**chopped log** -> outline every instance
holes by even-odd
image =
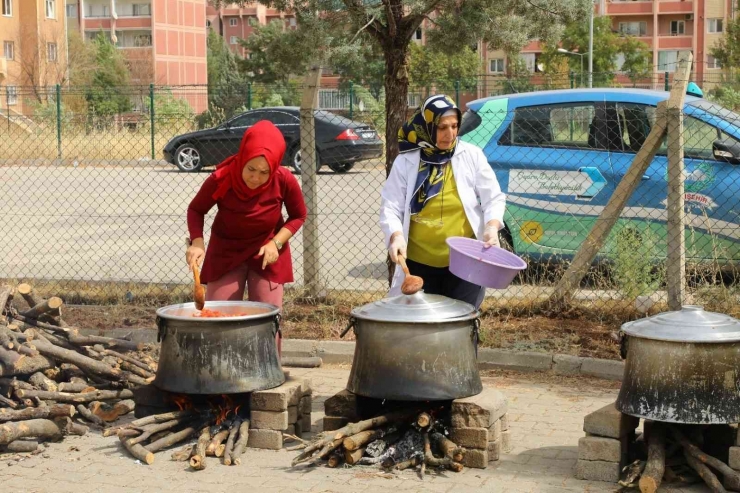
[[[222,443],[223,444],[218,445],[215,450],[214,452],[214,456],[218,458],[223,457],[224,454],[226,449],[226,444]]]
[[[154,453],[149,451],[139,444],[135,444],[131,443],[131,438],[121,437],[119,439],[128,452],[135,458],[148,465],[154,464]]]
[[[340,466],[344,460],[344,455],[336,450],[334,450],[330,455],[327,462],[327,466],[331,468],[335,468]]]
[[[169,421],[161,423],[157,423],[149,425],[142,429],[143,433],[134,439],[133,438],[133,443],[141,443],[147,440],[155,434],[165,430],[170,430],[175,427],[183,423],[188,420],[193,419],[188,417],[182,417]]]
[[[280,362],[282,367],[293,368],[317,368],[322,366],[323,362],[320,357],[298,357],[282,356]]]
[[[345,462],[349,465],[355,465],[363,456],[365,451],[365,447],[353,450],[345,450],[345,458],[344,456]]]
[[[171,456],[171,460],[183,462],[184,461],[188,461],[192,455],[195,449],[195,445],[188,445],[183,448],[177,451],[173,452]]]
[[[455,462],[461,462],[464,458],[464,449],[460,447],[441,433],[437,432],[430,433],[430,439],[433,446],[445,457],[449,457]]]
[[[159,432],[152,435],[150,439],[152,442],[166,437],[173,433],[172,432],[171,430],[164,430]]]
[[[430,440],[429,434],[426,433],[423,435],[424,439],[424,463],[431,467],[443,467],[454,472],[461,472],[463,468],[462,464],[454,461],[450,457],[438,458],[434,457],[431,451]]]
[[[206,468],[206,449],[211,439],[209,426],[205,425],[202,429],[195,448],[195,452],[190,459],[190,467],[195,470],[202,470]]]
[[[63,417],[61,418],[55,418],[55,421],[65,435],[74,435],[83,436],[89,431],[88,427],[78,423],[73,422],[69,417]]]
[[[36,350],[34,346],[28,343],[18,345],[13,349],[21,355],[35,357],[41,354]]]
[[[47,332],[43,332],[39,329],[27,329],[30,330],[36,330],[43,335],[43,339],[44,339],[50,343],[65,349],[76,351],[78,349],[74,345],[69,342],[66,338]],[[40,336],[39,339],[42,339]]]
[[[416,422],[419,427],[423,429],[431,425],[432,421],[432,417],[427,413],[425,412],[421,412],[417,418]]]
[[[92,423],[101,427],[105,427],[105,422],[99,417],[94,414],[86,407],[82,404],[77,404],[77,410],[83,418]]]
[[[18,380],[14,378],[0,378],[0,387],[5,388],[9,390],[8,396],[13,394],[16,389],[35,390],[35,387],[31,384],[27,382],[22,380]]]
[[[22,334],[18,334],[18,339],[26,342],[30,342],[36,340],[42,340],[51,343],[51,341],[44,335],[40,329],[28,328]]]
[[[223,461],[224,465],[231,465],[232,461],[232,457],[234,446],[242,421],[237,418],[233,422],[229,431],[229,435],[226,442],[225,450],[223,456]]]
[[[25,317],[35,319],[39,319],[41,315],[60,316],[60,310],[63,304],[63,300],[61,298],[53,296],[46,300],[34,305],[28,310],[20,314]]]
[[[148,364],[141,361],[131,356],[120,353],[110,349],[105,349],[101,352],[106,355],[112,356],[121,360],[137,366],[142,369],[151,373],[157,371]]]
[[[110,390],[111,385],[107,384],[103,385],[99,384],[94,385],[84,382],[63,382],[58,384],[58,392],[74,393],[91,392],[97,390]]]
[[[25,357],[14,350],[10,350],[3,346],[0,346],[0,364],[10,368],[15,369],[20,365],[20,361]]]
[[[154,374],[142,369],[137,366],[124,361],[119,364],[120,368],[132,374],[140,377],[146,379],[150,378],[154,376]]]
[[[346,450],[353,451],[358,449],[370,442],[383,436],[382,430],[367,430],[348,437],[343,439],[343,445]]]
[[[23,421],[33,419],[43,419],[61,417],[71,417],[75,415],[75,410],[73,406],[64,404],[56,404],[58,405],[34,408],[34,407],[17,410],[0,409],[0,423],[12,421]]]
[[[129,413],[134,410],[135,404],[133,400],[127,399],[115,403],[113,406],[106,406],[101,403],[99,403],[90,407],[91,412],[106,422],[111,422],[116,420],[121,416]]]
[[[42,390],[54,392],[58,391],[58,387],[56,383],[48,378],[42,373],[36,372],[29,377],[28,380],[30,383]]]
[[[665,426],[658,422],[654,422],[650,427],[649,435],[647,435],[648,451],[648,458],[646,464],[639,481],[639,486],[641,493],[655,493],[658,489],[662,481],[665,469],[665,455],[666,451],[665,446]]]
[[[51,359],[41,355],[36,356],[22,356],[22,360],[18,362],[13,366],[6,366],[0,360],[0,377],[5,377],[31,374],[39,371],[43,371],[53,367],[56,364]]]
[[[229,429],[225,429],[218,432],[214,434],[209,444],[206,449],[206,456],[211,456],[209,455],[220,457],[216,455],[216,450],[228,437],[229,433]]]
[[[6,445],[0,446],[0,453],[27,453],[37,451],[39,443],[35,440],[17,440]]]
[[[70,363],[75,365],[84,371],[104,376],[116,380],[122,379],[123,375],[121,371],[74,351],[62,348],[40,341],[38,341],[36,346],[40,353],[46,356],[51,357],[59,361]]]
[[[14,401],[2,395],[0,395],[0,404],[1,404],[12,409],[13,409],[17,408],[18,404]]]
[[[724,483],[728,490],[740,491],[740,473],[739,473],[720,460],[710,455],[705,453],[685,437],[678,427],[672,426],[671,430],[674,436],[684,449],[686,453],[691,455],[702,463],[711,467],[723,475]]]
[[[232,463],[235,465],[241,465],[241,456],[245,451],[248,444],[250,421],[246,419],[242,421],[242,422],[239,428],[239,437],[234,446],[234,449],[232,453]]]
[[[137,427],[142,427],[154,423],[163,422],[182,417],[194,415],[194,410],[190,409],[182,410],[164,413],[156,415],[152,415],[132,421],[128,426]]]
[[[10,422],[0,425],[0,444],[8,444],[18,439],[30,437],[51,440],[61,438],[63,431],[54,421],[47,419],[33,419],[25,421]]]
[[[688,463],[699,475],[713,493],[726,493],[727,491],[708,467],[692,455],[684,448],[684,455]]]
[[[42,300],[36,296],[31,285],[26,283],[22,283],[16,287],[16,292],[21,295],[30,307],[40,304]]]
[[[163,449],[177,444],[193,436],[202,426],[194,424],[179,431],[161,439],[151,443],[146,446],[147,450],[155,453]]]
[[[416,455],[411,458],[407,460],[399,462],[393,466],[392,464],[389,464],[389,467],[394,467],[395,469],[400,471],[403,470],[414,467],[422,463],[422,459],[420,456]]]
[[[129,390],[125,389],[123,390],[98,390],[90,392],[78,393],[53,392],[30,390],[17,390],[15,395],[19,398],[28,398],[36,396],[42,399],[63,403],[73,403],[75,404],[91,402],[97,400],[101,401],[105,400],[128,399],[133,398],[133,393]]]
[[[0,289],[0,320],[6,320],[3,314],[6,310],[6,306],[9,300],[12,300],[14,292],[15,291],[13,287],[8,285],[3,285]]]

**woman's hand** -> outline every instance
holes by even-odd
[[[203,238],[197,238],[192,240],[192,243],[187,247],[186,254],[186,260],[187,264],[191,271],[193,270],[193,267],[202,264],[205,257],[205,249],[204,245]]]
[[[262,268],[263,270],[269,265],[274,263],[278,260],[279,254],[277,247],[274,241],[270,240],[269,242],[261,247],[257,255],[263,257]]]
[[[483,240],[485,243],[484,247],[489,248],[493,246],[500,247],[500,242],[498,233],[500,228],[500,222],[495,219],[488,222],[485,227],[483,236]]]
[[[400,255],[407,258],[407,245],[402,233],[400,232],[396,232],[392,235],[389,247],[389,253],[392,263],[398,263],[398,256]]]

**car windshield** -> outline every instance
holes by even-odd
[[[717,104],[703,99],[689,103],[689,105],[702,110],[711,115],[726,121],[733,125],[740,126],[740,115]]]

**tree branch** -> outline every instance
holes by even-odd
[[[562,13],[555,12],[535,3],[531,0],[526,0],[526,3],[533,7],[537,9],[555,16],[562,16]]]
[[[390,38],[395,38],[397,34],[397,26],[395,17],[391,7],[390,0],[383,0],[382,2],[385,7],[387,20],[388,24],[388,34]]]

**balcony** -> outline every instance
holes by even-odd
[[[611,16],[628,15],[651,15],[653,12],[653,6],[654,2],[650,1],[612,1],[607,4],[606,13]]]
[[[688,14],[693,13],[693,1],[689,0],[684,0],[682,1],[664,1],[658,2],[658,13],[661,14]]]
[[[689,34],[685,34],[681,35],[658,35],[658,49],[663,50],[670,49],[681,50],[692,49],[693,36]]]

